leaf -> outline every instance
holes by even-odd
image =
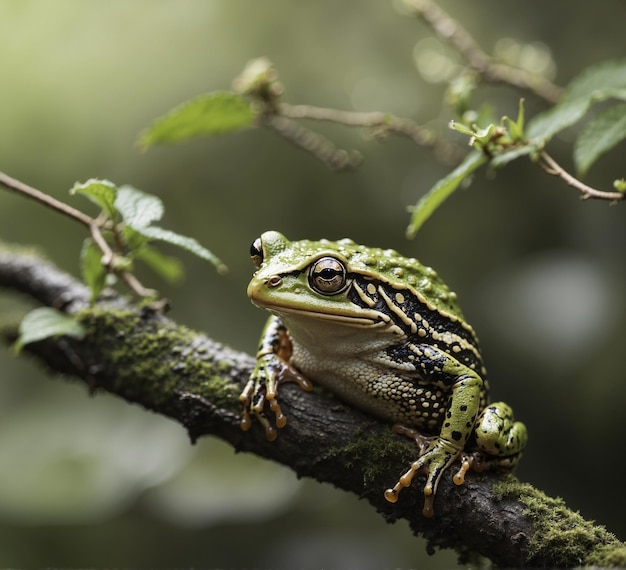
[[[95,204],[101,207],[110,220],[115,220],[116,216],[115,201],[117,193],[117,187],[111,182],[107,180],[101,180],[92,178],[83,183],[76,183],[70,191],[70,194],[80,194],[84,195]]]
[[[524,106],[524,99],[522,98],[519,102],[517,119],[514,121],[507,116],[503,118],[503,123],[507,123],[509,134],[511,139],[516,142],[520,141],[524,139],[524,123],[525,119]]]
[[[562,130],[574,124],[584,116],[592,104],[611,98],[626,100],[626,60],[619,60],[600,63],[585,70],[570,82],[560,103],[549,110],[536,116],[528,125],[528,139],[540,139],[544,142]]]
[[[90,302],[94,302],[106,284],[107,272],[102,263],[102,252],[95,244],[91,238],[84,239],[80,257],[81,271],[82,278],[85,283],[91,290]]]
[[[135,228],[139,233],[150,239],[163,241],[182,248],[211,263],[217,267],[220,272],[225,271],[226,267],[218,257],[198,243],[194,238],[186,237],[169,230],[153,226]]]
[[[523,156],[526,156],[532,154],[538,150],[537,145],[528,143],[522,146],[514,147],[495,156],[491,160],[489,165],[495,169],[499,168]]]
[[[528,124],[527,136],[528,140],[534,141],[538,144],[547,141],[559,132],[579,121],[585,115],[591,104],[591,100],[587,99],[579,99],[577,100],[564,102],[560,103],[551,109],[534,117]]]
[[[448,127],[464,135],[472,137],[475,133],[473,129],[462,123],[452,120],[448,123]]]
[[[477,151],[470,152],[461,164],[445,177],[437,182],[428,193],[421,198],[414,208],[409,226],[407,229],[407,237],[411,238],[415,236],[417,232],[423,224],[441,204],[447,198],[458,188],[459,184],[471,174],[475,170],[488,161],[488,157],[481,152]]]
[[[149,246],[144,246],[136,252],[135,259],[142,261],[147,265],[162,278],[172,284],[180,282],[184,275],[184,271],[183,264],[175,257],[164,255],[158,250]]]
[[[14,346],[15,351],[19,352],[24,345],[42,340],[48,338],[61,335],[70,336],[77,338],[83,338],[85,334],[85,330],[83,326],[71,317],[55,309],[48,307],[40,307],[32,311],[25,316],[19,326],[19,336]]]
[[[126,185],[119,189],[115,204],[126,224],[131,227],[136,229],[149,226],[152,222],[160,220],[164,212],[164,207],[162,201],[156,196],[144,192]]]
[[[612,97],[622,99],[626,97],[626,60],[616,60],[603,62],[592,66],[586,69],[570,82],[567,88],[564,96],[564,100],[589,99],[593,98],[595,101],[605,100]]]
[[[247,100],[243,96],[229,92],[214,92],[196,97],[173,109],[165,115],[157,120],[147,129],[142,132],[139,139],[139,145],[145,149],[158,143],[177,143],[198,137],[222,134],[239,130],[253,126],[255,114]]]
[[[626,138],[626,104],[620,104],[609,108],[600,113],[589,122],[578,137],[574,150],[574,159],[579,174],[584,175],[596,160]]]

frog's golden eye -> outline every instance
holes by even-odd
[[[263,248],[261,238],[257,238],[251,245],[250,250],[250,255],[253,262],[257,268],[260,267],[263,261]]]
[[[315,262],[310,268],[309,277],[309,285],[317,292],[327,295],[336,294],[345,288],[348,282],[347,277],[347,270],[344,264],[338,260],[332,257],[323,257]]]

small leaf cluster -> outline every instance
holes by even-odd
[[[453,99],[462,120],[449,123],[452,129],[469,138],[469,144],[473,149],[457,168],[434,185],[412,210],[412,217],[407,233],[411,238],[439,205],[464,182],[469,182],[472,174],[482,165],[488,164],[493,168],[499,168],[514,160],[526,156],[533,161],[541,164],[546,157],[545,148],[554,136],[583,120],[597,103],[606,102],[604,107],[586,122],[576,138],[573,154],[578,176],[583,177],[598,159],[626,139],[626,102],[626,69],[626,60],[601,63],[584,71],[569,84],[559,102],[548,110],[536,116],[525,125],[524,101],[520,99],[518,117],[514,120],[504,116],[498,124],[492,122],[480,127],[480,121],[472,122],[468,121],[468,101],[474,85],[468,80],[455,89]],[[626,194],[626,182],[621,179],[613,181],[616,193]],[[586,187],[580,182],[583,197],[588,197]],[[567,176],[568,184],[574,182],[573,177]],[[474,117],[480,118],[480,113],[474,113]],[[622,197],[618,194],[613,199]]]
[[[84,281],[90,287],[92,300],[96,299],[104,287],[113,281],[120,274],[127,277],[132,273],[136,261],[143,262],[165,279],[172,282],[182,278],[182,266],[177,258],[166,256],[152,246],[152,242],[160,241],[169,243],[187,250],[223,270],[224,266],[218,258],[194,239],[154,225],[164,214],[163,202],[156,196],[149,194],[127,185],[118,188],[111,181],[91,179],[83,183],[78,183],[71,189],[71,193],[83,195],[102,209],[97,221],[97,228],[92,228],[92,236],[84,240],[81,255],[81,270]],[[142,290],[142,294],[156,293],[150,290]]]

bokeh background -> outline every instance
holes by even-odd
[[[139,132],[171,107],[200,93],[227,88],[249,59],[267,55],[279,69],[287,101],[366,111],[383,110],[410,117],[454,138],[445,127],[453,113],[442,105],[446,79],[463,61],[393,1],[321,0],[316,2],[220,0],[0,0],[0,170],[88,211],[91,205],[67,194],[73,183],[97,176],[159,194],[167,208],[165,225],[212,248],[231,268],[222,278],[210,266],[182,252],[187,280],[173,288],[146,273],[144,277],[174,302],[173,318],[246,352],[254,349],[265,315],[250,305],[244,291],[252,270],[247,254],[250,242],[271,227],[294,239],[349,236],[361,243],[394,248],[434,266],[459,295],[465,314],[480,335],[495,398],[509,402],[529,428],[531,441],[517,474],[626,539],[625,495],[623,483],[626,313],[624,305],[626,225],[625,207],[578,199],[576,192],[523,160],[493,175],[477,174],[471,187],[453,196],[412,241],[405,241],[406,209],[450,168],[438,162],[429,151],[392,137],[382,143],[345,128],[324,126],[322,131],[342,145],[363,152],[366,163],[356,172],[337,174],[269,132],[256,130],[140,153],[134,145]],[[47,376],[35,362],[0,351],[0,567],[137,566],[393,567],[454,565],[456,557],[447,551],[428,558],[405,524],[386,525],[366,503],[324,484],[297,480],[291,472],[207,438],[192,448],[181,426],[104,394],[89,397],[85,387]],[[486,50],[550,75],[562,86],[589,64],[625,56],[623,0],[576,4],[563,0],[533,4],[502,0],[496,3],[441,1],[441,5],[462,22]],[[61,267],[76,274],[84,229],[37,204],[0,189],[0,240],[36,245]],[[594,166],[586,182],[605,188],[624,174],[624,144]],[[474,100],[490,100],[497,115],[516,115],[519,94],[508,87],[481,87]],[[2,294],[0,309],[5,324],[28,307],[20,298]],[[571,133],[565,133],[550,146],[556,159],[571,168]],[[543,103],[525,94],[528,116],[541,110]]]

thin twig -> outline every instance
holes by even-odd
[[[434,2],[430,0],[405,0],[405,4],[411,12],[426,22],[440,38],[450,43],[485,80],[493,82],[505,83],[531,92],[552,104],[557,103],[562,94],[562,89],[541,75],[531,73],[525,70],[496,62],[488,54],[484,52],[467,30],[460,25],[449,15]]]
[[[78,221],[90,229],[97,222],[94,218],[38,190],[18,180],[13,178],[0,171],[0,183],[7,188],[33,199],[46,206]]]
[[[309,152],[329,167],[335,170],[349,170],[358,166],[362,160],[358,153],[339,148],[327,138],[318,133],[299,125],[290,118],[279,114],[267,114],[263,119],[263,124],[276,132],[297,146]]]
[[[559,177],[569,185],[579,190],[582,194],[582,199],[588,199],[592,198],[612,201],[616,202],[624,199],[625,195],[619,192],[609,192],[598,190],[585,184],[570,174],[559,165],[550,155],[543,151],[539,157],[538,164],[546,173]]]
[[[408,137],[420,146],[431,148],[442,158],[448,162],[457,163],[461,161],[466,154],[454,144],[444,140],[433,131],[416,123],[410,119],[398,117],[390,113],[380,112],[359,112],[320,107],[309,105],[294,105],[283,103],[279,106],[280,115],[294,119],[306,119],[331,122],[350,127],[366,128],[379,130],[382,134],[393,133]]]

